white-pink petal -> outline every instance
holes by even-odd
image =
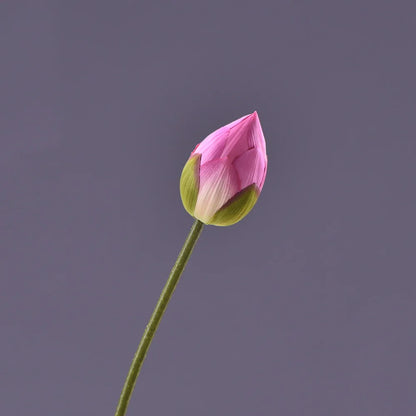
[[[224,158],[211,161],[201,165],[200,170],[200,185],[199,192],[194,212],[194,216],[202,222],[208,222],[221,207],[240,190],[240,181],[234,168],[228,158]]]

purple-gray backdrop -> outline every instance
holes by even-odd
[[[416,409],[416,284],[415,245],[416,107],[415,1],[366,0],[152,1],[13,1],[0,3],[0,197],[1,201],[0,352],[0,415],[35,416],[112,415],[133,353],[147,320],[192,222],[182,207],[177,182],[184,163],[195,144],[217,127],[258,109],[268,146],[269,172],[259,203],[246,219],[231,228],[206,227],[155,338],[131,402],[129,415],[221,415],[414,416]]]

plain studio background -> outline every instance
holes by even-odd
[[[112,415],[131,360],[145,325],[193,220],[183,210],[178,189],[180,172],[193,147],[215,128],[257,109],[268,144],[269,168],[264,189],[255,210],[240,223],[230,228],[206,227],[157,333],[133,395],[128,415],[223,415],[412,416],[416,410],[416,301],[415,227],[416,126],[416,5],[414,1],[361,0],[157,1],[1,1],[0,5],[0,201],[1,228],[0,321],[0,414],[14,416]]]

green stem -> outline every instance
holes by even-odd
[[[118,404],[115,416],[124,416],[139,373],[147,352],[169,301],[172,295],[201,232],[203,227],[203,223],[196,219],[174,265],[167,281],[163,289],[155,308],[147,325],[137,350],[132,361]]]

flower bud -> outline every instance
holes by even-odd
[[[258,198],[264,183],[267,167],[267,159],[265,141],[257,112],[254,112],[218,129],[205,138],[193,151],[183,169],[180,181],[180,191],[183,204],[189,214],[206,224],[221,226],[231,225],[241,220],[252,209]]]

